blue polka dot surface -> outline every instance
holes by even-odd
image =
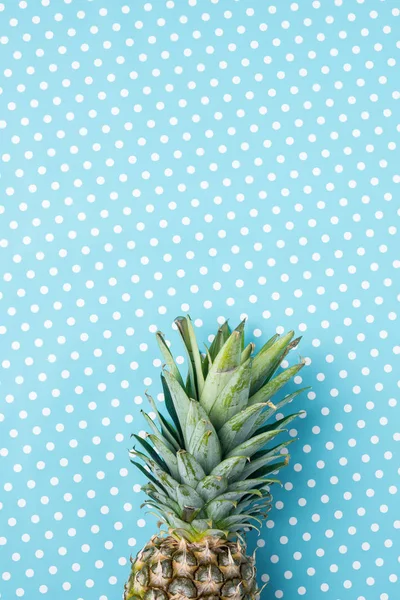
[[[235,325],[247,315],[247,339],[259,347],[272,335],[293,329],[303,336],[299,349],[307,365],[290,386],[312,385],[295,403],[306,411],[288,433],[295,438],[290,465],[282,471],[283,488],[275,488],[273,507],[259,537],[250,535],[250,548],[258,546],[257,563],[265,600],[305,597],[332,600],[396,600],[399,596],[399,532],[398,451],[400,424],[398,401],[399,337],[399,91],[400,10],[393,1],[334,0],[290,2],[207,0],[137,2],[75,0],[0,2],[1,37],[0,124],[1,376],[0,598],[120,599],[129,571],[129,560],[157,530],[155,519],[142,510],[144,477],[129,464],[130,433],[144,431],[145,389],[162,402],[159,374],[162,363],[153,333],[163,330],[179,363],[185,361],[173,320],[179,314],[191,313],[199,340],[206,342],[226,317]]]

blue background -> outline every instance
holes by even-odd
[[[130,559],[156,530],[154,519],[140,510],[142,477],[129,464],[130,433],[144,429],[145,388],[161,400],[160,359],[153,332],[164,330],[179,361],[184,353],[171,323],[178,314],[190,313],[204,342],[228,316],[233,325],[248,315],[247,337],[259,346],[274,333],[293,329],[304,336],[299,350],[308,365],[290,386],[311,385],[313,390],[295,401],[307,416],[295,422],[289,435],[298,435],[290,466],[282,472],[284,488],[274,490],[274,507],[260,537],[250,538],[251,547],[258,543],[258,571],[263,582],[270,578],[263,599],[304,597],[331,600],[397,600],[399,585],[398,443],[400,439],[397,374],[399,370],[398,284],[399,84],[399,9],[393,1],[251,2],[229,0],[141,3],[83,1],[7,2],[0,4],[1,41],[0,106],[1,162],[0,248],[1,252],[1,428],[0,595],[1,599],[55,597],[76,600],[120,599]]]

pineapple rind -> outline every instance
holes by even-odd
[[[205,537],[199,542],[193,543],[168,537],[154,536],[138,554],[132,562],[131,574],[125,586],[124,600],[168,600],[172,598],[186,598],[193,599],[207,596],[208,600],[226,599],[233,600],[253,600],[257,593],[255,557],[246,555],[246,546],[240,542],[231,542],[213,537]]]

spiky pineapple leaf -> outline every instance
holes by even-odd
[[[205,477],[197,486],[196,490],[203,499],[208,502],[216,497],[222,493],[227,489],[228,485],[228,481],[226,477],[211,474]]]
[[[147,413],[145,413],[142,409],[140,412],[143,417],[146,421],[146,422],[155,435],[161,435],[161,434],[157,426]]]
[[[251,514],[253,510],[257,511],[261,510],[265,510],[266,508],[271,506],[271,496],[269,493],[268,496],[264,496],[262,500],[254,497],[240,501],[232,513],[234,515],[242,515],[245,513]]]
[[[152,471],[155,476],[161,484],[167,491],[170,497],[176,500],[176,489],[180,482],[177,481],[166,472],[159,468],[155,463],[152,467]]]
[[[258,390],[254,389],[260,381],[263,382],[263,371],[268,363],[263,357],[267,352],[272,345],[280,338],[280,334],[274,334],[262,347],[255,355],[255,362],[253,375],[252,379],[253,387],[253,393]]]
[[[257,496],[257,498],[262,498],[262,493],[257,489],[247,489],[249,490],[244,489],[244,490],[227,491],[222,494],[209,502],[205,506],[206,513],[210,504],[221,502],[233,502],[235,507],[241,499],[246,496]]]
[[[169,397],[171,398],[175,413],[179,422],[181,431],[183,434],[183,439],[185,439],[185,427],[187,415],[189,410],[190,400],[186,393],[172,374],[164,369],[163,373],[169,392]]]
[[[146,455],[140,452],[134,448],[130,453],[142,460],[145,464],[150,470],[155,479],[157,484],[163,488],[163,492],[167,494],[175,500],[176,500],[176,487],[180,484],[166,471],[160,467],[158,463],[150,458]]]
[[[234,456],[224,460],[215,467],[212,471],[210,475],[213,476],[221,476],[225,477],[229,480],[234,480],[242,473],[244,469],[246,464],[250,459],[246,456]]]
[[[204,378],[202,370],[202,364],[201,355],[198,346],[196,337],[191,319],[189,315],[185,317],[177,317],[174,322],[175,322],[184,344],[188,359],[188,370],[190,377],[191,390],[194,392],[193,398],[198,399],[202,392],[204,385]]]
[[[204,479],[206,475],[202,467],[190,453],[185,450],[180,450],[177,454],[177,461],[180,478],[180,480],[185,482],[189,485],[194,488]]]
[[[213,423],[217,430],[221,428],[223,424],[246,406],[248,402],[250,382],[251,378],[252,360],[250,357],[246,362],[239,366],[231,376],[227,383],[216,397],[213,404],[210,409],[209,414],[210,419]]]
[[[278,471],[288,465],[288,461],[285,459],[286,460],[276,462],[272,464],[266,465],[262,467],[253,473],[254,478],[260,478],[264,477],[270,473],[275,473],[273,472]]]
[[[213,361],[217,355],[231,334],[231,332],[227,319],[219,328],[210,346],[209,351]]]
[[[238,368],[240,364],[241,350],[241,333],[234,330],[215,358],[209,370],[200,399],[200,402],[207,413],[209,413],[218,395],[229,381],[233,374]]]
[[[251,342],[245,347],[241,354],[241,361],[240,359],[241,364],[245,363],[250,357],[255,348],[255,344]]]
[[[247,526],[248,521],[254,520],[258,522],[261,528],[262,524],[260,520],[249,514],[243,514],[239,515],[232,515],[224,519],[219,522],[219,526],[223,527],[231,531],[232,526],[239,524],[242,524],[242,526]]]
[[[160,331],[156,331],[156,339],[162,355],[164,360],[170,371],[174,376],[183,388],[184,387],[184,383],[181,375],[175,361],[167,344],[165,340],[165,335]]]
[[[262,347],[260,351],[256,354],[253,367],[251,386],[250,394],[253,395],[260,389],[265,382],[268,376],[275,370],[277,361],[279,366],[286,348],[293,337],[294,333],[293,331],[289,331],[286,335],[281,337],[278,335],[274,336]]]
[[[285,461],[288,461],[290,457],[289,453],[285,455],[277,454],[278,455],[264,456],[251,462],[246,468],[243,472],[242,477],[245,479],[266,465],[273,464],[279,464],[278,459],[283,456],[285,457]],[[274,461],[278,461],[278,463],[274,463]]]
[[[298,396],[298,395],[307,390],[310,389],[310,386],[307,386],[288,394],[281,400],[279,402],[273,403],[269,401],[270,408],[265,410],[260,417],[256,422],[254,431],[260,426],[264,425],[270,418],[271,416],[288,403],[289,403]]]
[[[180,446],[180,435],[173,425],[169,423],[158,409],[154,400],[151,395],[145,392],[146,397],[150,405],[157,416],[158,420],[160,424],[160,428],[164,438],[168,440],[172,446],[174,446],[177,450]]]
[[[160,483],[144,466],[137,462],[131,459],[130,460],[130,461],[144,476],[162,491],[166,494],[168,494],[166,490]]]
[[[272,439],[284,430],[280,429],[278,430],[264,433],[260,435],[255,436],[244,442],[237,447],[232,450],[227,454],[226,458],[237,455],[250,457],[256,452],[265,446],[266,443]]]
[[[156,425],[149,415],[142,410],[141,409],[141,413],[153,434],[157,437],[168,447],[171,452],[175,452],[177,448],[177,444],[173,445],[169,440],[165,438],[157,427]]]
[[[196,534],[192,526],[175,515],[175,514],[171,512],[167,514],[166,518],[169,525],[174,529],[179,529],[184,531],[192,535]]]
[[[210,422],[208,421],[201,420],[198,424],[194,433],[189,443],[189,452],[194,455],[207,474],[221,461],[221,449],[218,437]]]
[[[235,501],[226,499],[216,499],[218,498],[212,500],[206,505],[205,509],[207,514],[213,521],[218,522],[229,514],[231,510],[235,507],[237,503]]]
[[[169,471],[168,467],[164,460],[157,454],[153,448],[146,440],[135,434],[132,435],[143,447],[152,459],[164,470]]]
[[[197,508],[190,506],[184,506],[182,510],[180,515],[181,519],[185,521],[185,522],[192,523],[193,520],[198,516],[201,511],[201,508]]]
[[[204,501],[200,495],[191,487],[185,484],[182,484],[178,486],[176,491],[178,504],[183,507],[192,507],[201,509],[204,505]]]
[[[241,351],[242,353],[245,347],[245,327],[246,319],[245,317],[235,329],[240,335],[241,339]]]
[[[257,419],[267,405],[266,403],[262,403],[258,404],[255,404],[242,410],[230,418],[221,428],[218,433],[222,449],[225,453],[235,448],[248,439],[250,433]]]
[[[175,513],[179,515],[180,508],[179,504],[167,495],[162,493],[159,488],[157,489],[156,485],[149,483],[142,488],[145,493],[151,498],[155,501],[169,506]]]
[[[164,517],[165,518],[167,514],[173,511],[176,516],[179,517],[180,515],[179,505],[177,505],[178,507],[178,512],[170,506],[161,502],[152,500],[145,500],[140,507],[141,508],[145,506],[148,506],[155,509],[161,513]]]
[[[300,336],[294,339],[289,342],[281,355],[276,358],[275,363],[271,365],[271,369],[269,369],[265,380],[263,385],[269,381],[273,376],[283,361],[290,351],[296,348],[299,344],[303,336]]]
[[[250,397],[249,401],[249,405],[252,405],[256,403],[269,401],[268,400],[305,366],[305,362],[303,361],[299,363],[288,368],[272,379],[265,385],[258,390],[255,394]]]
[[[189,398],[192,398],[197,399],[197,392],[195,387],[193,387],[193,379],[190,372],[187,373],[185,389],[186,393]]]
[[[176,479],[179,480],[179,472],[177,462],[176,453],[171,451],[162,440],[158,437],[152,434],[147,437],[150,439],[159,455],[161,456],[164,462],[167,466],[170,474]]]
[[[256,488],[256,486],[265,485],[265,480],[260,477],[259,478],[255,478],[237,481],[229,485],[227,489],[228,492],[234,492],[239,490],[241,491],[245,490],[249,490],[252,488]]]
[[[227,321],[225,321],[222,326],[219,327],[217,333],[214,337],[210,346],[207,350],[206,355],[203,362],[203,375],[206,379],[209,370],[215,358],[230,335],[231,331]]]
[[[202,431],[199,424],[202,422],[205,423],[209,423],[209,419],[205,411],[198,401],[190,399],[188,406],[188,410],[185,422],[182,428],[184,433],[185,445],[189,449],[196,431],[198,436],[201,436],[204,431]]]
[[[288,424],[299,416],[306,413],[303,411],[299,411],[299,412],[291,414],[287,416],[277,420],[274,422],[258,429],[254,435],[260,434],[266,432],[282,428],[283,426]]]
[[[203,532],[203,536],[204,538],[211,537],[218,537],[224,539],[224,538],[228,538],[230,532],[227,530],[223,530],[219,528],[211,528],[213,529],[208,529]]]
[[[202,369],[204,380],[206,379],[208,372],[209,367],[211,366],[213,361],[208,347],[206,344],[204,344],[205,348],[205,353],[202,357]]]
[[[165,404],[168,412],[170,416],[174,423],[178,437],[178,441],[181,447],[184,445],[183,433],[181,427],[179,419],[173,402],[171,393],[168,386],[167,382],[164,376],[161,373],[161,380],[163,389],[164,399]]]
[[[231,526],[229,531],[231,535],[235,533],[236,532],[240,532],[244,531],[245,532],[252,529],[257,531],[259,536],[261,533],[260,528],[257,527],[253,524],[246,521],[243,522],[243,523]],[[248,514],[244,516],[247,518]]]

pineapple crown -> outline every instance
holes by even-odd
[[[184,380],[161,332],[155,334],[165,363],[161,376],[165,404],[170,420],[160,413],[151,395],[146,395],[159,423],[158,428],[150,416],[142,411],[150,430],[145,439],[133,435],[144,451],[131,449],[131,462],[145,474],[150,482],[142,488],[149,498],[143,503],[167,526],[170,536],[191,541],[198,541],[207,536],[238,538],[243,530],[258,529],[271,506],[271,486],[281,482],[272,476],[288,464],[289,456],[287,449],[293,438],[271,446],[267,445],[287,430],[286,426],[301,413],[297,412],[270,422],[274,414],[307,388],[298,389],[273,403],[271,399],[305,364],[303,360],[275,375],[288,352],[297,346],[301,338],[294,338],[293,330],[282,336],[277,334],[270,338],[253,358],[254,343],[244,346],[244,320],[232,332],[227,321],[220,327],[211,344],[204,353],[200,352],[191,319],[187,315],[174,320],[183,341],[187,355],[188,372]]]

